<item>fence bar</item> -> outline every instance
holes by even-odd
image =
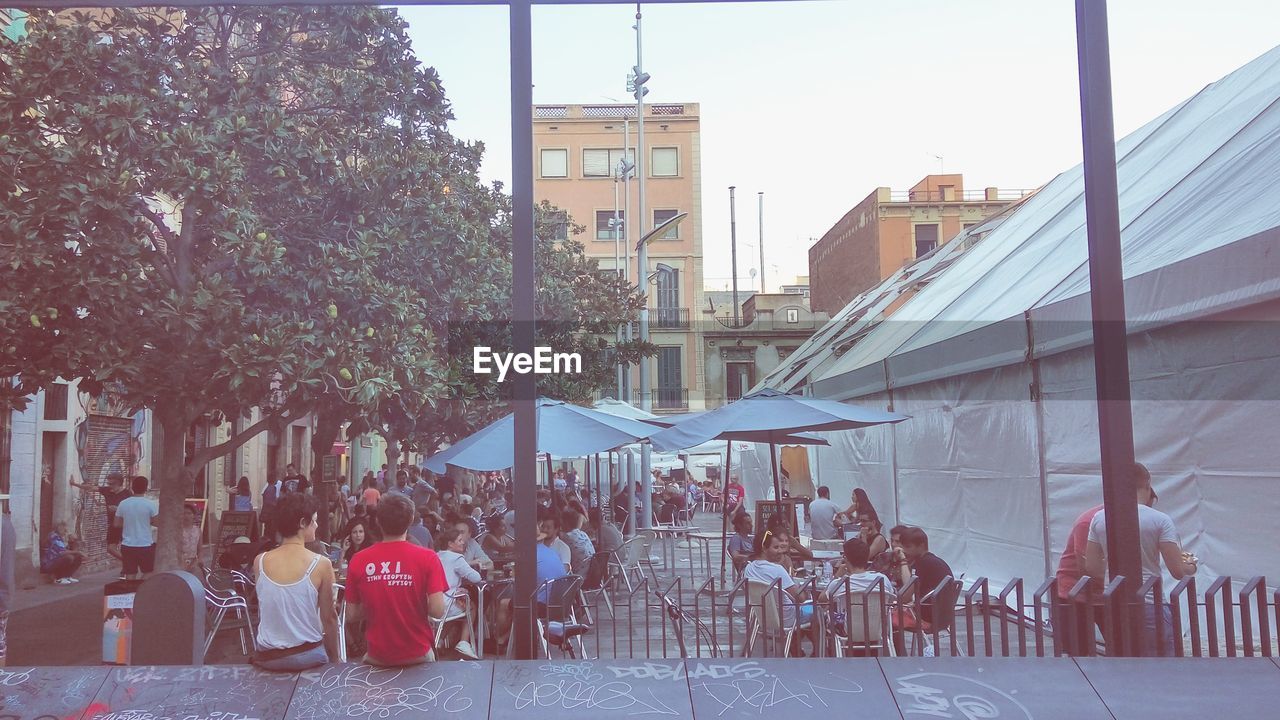
[[[1239,604],[1241,620],[1241,630],[1244,654],[1247,657],[1254,657],[1253,625],[1252,608],[1249,601],[1250,595],[1254,596],[1257,602],[1259,633],[1262,656],[1270,656],[1270,646],[1265,594],[1265,579],[1261,576],[1255,576],[1249,580],[1241,590],[1239,596]]]
[[[1052,592],[1049,602],[1050,606],[1058,601],[1056,590],[1056,578],[1049,577],[1036,590],[1033,596],[1033,613],[1035,624],[1035,651],[1036,657],[1044,657],[1045,653],[1044,640],[1044,627],[1045,619],[1043,614],[1044,604],[1044,596]],[[1055,655],[1060,655],[1060,643],[1054,642]]]
[[[1220,592],[1222,596],[1223,614],[1222,621],[1226,643],[1227,657],[1236,657],[1234,642],[1234,625],[1232,609],[1231,586],[1231,576],[1223,576],[1216,579],[1206,591],[1205,596],[1206,619],[1210,657],[1219,657],[1219,652],[1217,633],[1217,608],[1218,602],[1216,597]]]

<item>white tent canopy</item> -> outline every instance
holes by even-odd
[[[816,396],[876,405],[912,416],[901,425],[828,435],[833,447],[811,449],[811,463],[836,498],[855,485],[867,488],[883,519],[921,526],[930,534],[932,548],[961,572],[1003,580],[1016,575],[1036,580],[1051,573],[1073,519],[1101,500],[1091,337],[1082,170],[1078,167],[1061,174],[945,267],[885,321],[867,312],[863,328],[819,338],[793,362],[790,378],[777,371],[766,380],[773,387],[804,385]],[[1151,469],[1162,509],[1172,515],[1185,543],[1202,558],[1203,573],[1280,577],[1280,563],[1268,542],[1280,511],[1280,460],[1272,451],[1280,390],[1280,57],[1279,47],[1200,92],[1116,144],[1137,457]]]

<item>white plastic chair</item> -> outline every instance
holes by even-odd
[[[811,621],[786,626],[783,621],[782,603],[780,596],[784,591],[775,583],[769,584],[757,581],[746,580],[748,609],[746,644],[744,648],[744,657],[749,657],[762,632],[767,629],[771,635],[781,636],[783,645],[782,650],[782,657],[788,657],[796,631],[809,629]],[[796,611],[798,615],[799,608],[797,603]]]

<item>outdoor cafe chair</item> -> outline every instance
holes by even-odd
[[[331,660],[334,662],[347,662],[346,614],[345,586],[335,582],[333,586],[334,592],[334,599],[337,613],[338,631],[338,636],[337,640],[338,648],[338,657]]]
[[[940,653],[940,643],[943,636],[947,638],[952,654],[956,654],[957,647],[954,635],[956,614],[955,608],[961,589],[961,582],[947,575],[934,589],[914,603],[916,616],[919,620],[917,629],[912,633],[913,641],[912,654],[923,655],[930,635],[934,636],[934,653]],[[932,603],[932,621],[925,622],[921,613],[922,605]]]
[[[846,657],[846,653],[862,650],[874,650],[877,654],[887,648],[889,656],[896,656],[889,634],[887,595],[873,587],[864,591],[850,591],[834,599],[833,606],[844,611],[844,634],[840,633],[834,623],[828,623],[828,628],[834,644],[834,655],[838,658]]]
[[[586,595],[593,592],[598,600],[602,598],[612,619],[615,615],[613,605],[609,593],[609,586],[611,581],[613,553],[601,551],[594,554],[588,563],[579,594],[580,605],[582,605],[587,623],[593,623]]]
[[[447,591],[445,595],[446,603],[445,610],[442,616],[438,617],[429,616],[432,633],[438,644],[446,625],[460,621],[464,621],[469,626],[474,625],[470,603],[460,603],[459,599],[466,596],[464,591],[460,591],[456,594],[452,591]]]
[[[582,576],[570,574],[543,583],[535,592],[534,598],[541,596],[546,590],[546,601],[539,603],[537,623],[538,635],[545,657],[550,658],[549,636],[553,629],[552,624],[558,624],[563,628],[580,625],[575,608],[580,597],[583,580]],[[571,636],[563,635],[559,648],[569,657],[575,657],[571,640],[576,640],[578,647],[578,657],[586,658],[585,646],[579,633]]]
[[[237,629],[242,653],[248,658],[256,648],[256,641],[246,598],[233,591],[216,590],[207,583],[205,587],[206,609],[209,629],[206,634],[202,657],[206,657],[218,632],[225,629]],[[236,620],[236,624],[223,629],[222,624],[228,612],[232,612]]]
[[[766,583],[746,580],[748,609],[746,637],[743,653],[744,657],[750,657],[752,651],[762,634],[767,633],[773,641],[780,637],[782,642],[782,657],[788,657],[796,632],[800,630],[807,630],[811,625],[811,621],[795,624],[789,627],[783,623],[782,600],[780,596],[783,591],[777,583]],[[795,610],[799,613],[799,602]]]

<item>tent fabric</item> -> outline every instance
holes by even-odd
[[[1080,512],[1101,502],[1096,396],[1092,354],[1082,173],[1079,166],[1056,177],[903,303],[887,322],[872,318],[870,329],[837,354],[832,335],[816,342],[804,353],[811,361],[795,378],[772,374],[767,382],[805,388],[814,397],[855,402],[911,415],[906,423],[828,435],[832,446],[809,449],[819,480],[842,498],[855,486],[865,487],[887,526],[899,522],[923,526],[935,551],[968,577],[988,576],[995,585],[1015,576],[1027,578],[1031,590],[1054,570],[1069,528]],[[1201,557],[1201,574],[1280,578],[1280,562],[1265,541],[1280,510],[1280,460],[1274,452],[1274,423],[1280,400],[1280,208],[1280,52],[1277,48],[1206,88],[1116,144],[1136,455],[1151,470],[1161,509],[1172,516],[1186,546]]]

